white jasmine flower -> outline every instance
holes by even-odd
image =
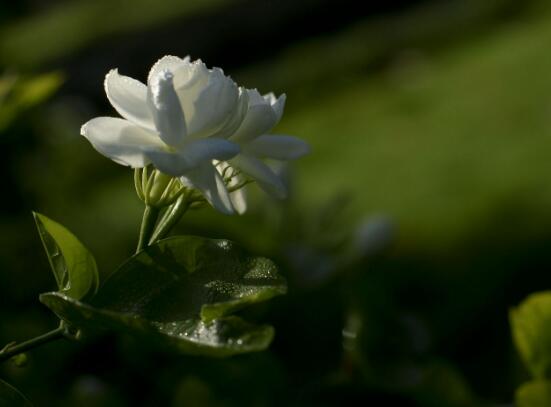
[[[187,57],[183,59],[172,56],[164,56],[151,68],[146,85],[134,79],[119,74],[116,69],[109,72],[104,80],[107,98],[122,118],[100,117],[91,120],[82,126],[81,134],[89,140],[96,150],[120,164],[136,168],[144,167],[151,163],[158,170],[172,177],[178,177],[184,185],[198,189],[209,203],[224,214],[243,213],[246,207],[243,187],[246,181],[254,180],[271,195],[281,198],[286,197],[286,189],[279,175],[262,160],[288,161],[301,157],[309,151],[309,147],[304,141],[292,136],[266,134],[281,120],[286,95],[276,98],[272,93],[262,96],[257,91],[240,88],[218,68],[209,69],[199,60],[193,62]],[[232,169],[233,176],[224,178],[228,168]]]
[[[212,164],[213,159],[225,160],[237,155],[240,146],[226,139],[240,126],[246,112],[247,94],[238,88],[236,84],[218,68],[209,69],[199,60],[190,63],[189,57],[182,59],[172,56],[165,56],[154,65],[149,74],[147,86],[137,80],[119,74],[117,70],[110,71],[105,78],[105,88],[109,101],[123,118],[99,117],[91,120],[82,126],[81,134],[88,139],[97,150],[117,163],[135,168],[141,168],[151,163],[162,172],[172,176],[190,175],[205,194],[222,195],[218,189],[219,177]],[[229,212],[231,208],[223,205],[224,211]]]

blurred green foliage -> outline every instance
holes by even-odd
[[[547,1],[471,0],[428,1],[373,17],[359,13],[341,26],[296,40],[286,33],[301,22],[270,19],[274,6],[252,16],[283,40],[274,48],[259,32],[239,32],[250,23],[238,15],[252,8],[252,2],[164,2],[153,8],[151,1],[69,1],[6,21],[0,30],[0,62],[5,69],[0,89],[0,142],[6,154],[1,163],[5,198],[0,203],[0,343],[23,339],[51,329],[57,322],[37,302],[37,294],[55,286],[34,230],[30,209],[40,210],[67,225],[97,256],[100,273],[116,268],[134,248],[142,208],[132,189],[132,173],[98,155],[79,135],[79,126],[94,115],[114,115],[102,92],[103,75],[114,66],[134,77],[151,64],[150,55],[192,53],[209,49],[242,85],[289,94],[287,111],[277,132],[295,134],[310,141],[314,150],[291,173],[292,200],[273,204],[253,189],[251,211],[243,217],[225,217],[210,210],[189,213],[179,232],[234,239],[251,250],[275,258],[289,281],[289,294],[270,305],[244,312],[247,319],[273,322],[277,333],[272,348],[264,353],[221,360],[174,356],[129,339],[107,336],[80,345],[56,343],[32,352],[28,367],[0,366],[0,374],[40,405],[124,406],[129,405],[272,405],[311,406],[337,405],[466,406],[511,403],[517,387],[527,379],[509,336],[508,309],[532,292],[548,289],[551,283],[551,165],[547,155],[551,144],[551,58],[547,49],[551,39],[551,8]],[[516,394],[520,406],[538,405],[529,398],[549,386],[539,383],[526,385]],[[44,95],[23,103],[26,85],[50,77],[29,94]],[[229,42],[208,43],[221,21]],[[244,62],[231,58],[245,47],[258,51]],[[318,10],[329,2],[308,1],[296,8]],[[146,389],[145,395],[136,395],[136,388]],[[180,40],[191,49],[177,48]]]
[[[512,310],[510,315],[514,342],[532,376],[538,379],[543,379],[551,377],[551,292],[546,291],[533,294],[527,299],[517,308]]]
[[[513,339],[516,347],[534,380],[523,384],[517,391],[515,397],[518,407],[531,406],[537,407],[551,404],[551,357],[551,291],[543,291],[531,295],[516,308],[510,311],[510,315]]]
[[[79,0],[70,2],[65,2],[44,11],[4,26],[0,30],[0,57],[7,65],[28,69],[67,55],[89,45],[94,41],[109,40],[109,36],[138,29],[143,30],[149,27],[173,21],[179,17],[193,15],[230,2],[226,0],[208,0],[183,2],[176,0],[153,1],[149,0]],[[40,47],[32,46],[40,38]]]
[[[516,397],[516,405],[519,407],[543,407],[548,406],[551,402],[551,383],[548,381],[533,381],[523,385],[517,392]]]
[[[410,48],[397,54],[386,72],[373,77],[357,78],[352,86],[331,89],[331,94],[285,119],[281,131],[304,135],[312,145],[314,153],[301,168],[301,182],[297,189],[304,192],[309,202],[325,198],[337,189],[352,191],[360,211],[385,211],[398,221],[403,239],[414,245],[449,250],[479,231],[481,223],[490,221],[508,206],[523,208],[518,217],[527,216],[525,230],[536,232],[550,222],[551,191],[547,175],[550,171],[546,146],[550,137],[549,115],[551,80],[546,74],[551,66],[551,58],[543,51],[551,39],[548,13],[498,28],[481,39],[435,53]]]
[[[23,114],[29,109],[40,104],[50,97],[54,92],[58,90],[63,81],[61,73],[50,73],[48,74],[43,74],[32,77],[23,78],[13,74],[6,74],[0,78],[0,132],[5,131],[9,127],[10,123],[17,119],[17,116]]]

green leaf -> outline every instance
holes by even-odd
[[[516,406],[519,407],[547,407],[551,406],[551,381],[536,380],[523,384],[516,392],[515,396]]]
[[[510,317],[513,339],[517,349],[527,367],[535,378],[540,379],[551,378],[551,291],[546,291],[533,294],[516,308],[511,310]]]
[[[109,329],[150,339],[165,346],[171,346],[185,353],[215,355],[221,356],[266,349],[273,337],[273,328],[269,326],[256,326],[230,314],[242,308],[287,292],[285,281],[277,272],[276,266],[270,260],[251,256],[235,244],[226,240],[214,240],[189,236],[181,236],[162,240],[133,256],[110,276],[89,303],[80,302],[64,293],[48,293],[41,295],[41,301],[51,309],[62,319],[77,329],[90,330]]]
[[[265,258],[251,256],[233,242],[226,240],[217,240],[191,236],[179,236],[160,241],[132,257],[107,279],[93,302],[99,307],[125,312],[130,310],[151,319],[174,317],[182,319],[199,315],[206,322],[232,313],[249,305],[267,300],[275,296],[286,293],[286,282],[277,272],[277,268],[271,260]]]
[[[59,292],[41,294],[40,300],[53,311],[63,320],[73,326],[85,331],[110,330],[147,340],[161,347],[170,349],[189,354],[216,356],[225,356],[263,350],[267,348],[273,338],[273,328],[265,325],[258,326],[248,323],[237,317],[231,316],[208,322],[202,321],[198,318],[188,318],[183,320],[169,319],[152,321],[131,312],[120,312],[97,308],[74,299]]]
[[[37,213],[33,213],[40,236],[58,286],[59,290],[71,297],[77,299],[83,299],[94,295],[99,285],[99,277],[96,263],[94,257],[78,239],[74,235],[61,225],[43,215]]]
[[[9,384],[0,379],[0,407],[32,407],[32,405],[24,395],[15,388]]]

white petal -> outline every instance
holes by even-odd
[[[247,90],[249,97],[250,105],[261,105],[268,104],[268,105],[271,103],[266,103],[266,99],[261,95],[257,89],[247,89]]]
[[[274,112],[269,104],[260,104],[251,106],[249,101],[249,107],[245,117],[232,139],[238,142],[246,142],[270,131],[276,123],[276,117]]]
[[[186,63],[181,65],[174,73],[175,77],[174,82],[175,89],[188,122],[191,121],[195,112],[194,102],[198,97],[202,89],[203,89],[208,85],[209,71],[205,65],[199,60],[192,63]]]
[[[197,189],[201,191],[205,198],[214,208],[223,213],[229,215],[234,213],[234,211],[230,197],[225,185],[220,175],[211,162],[204,162],[198,167],[189,172],[181,179],[185,186],[191,184]]]
[[[283,114],[286,101],[286,94],[281,94],[275,101],[273,100],[270,101],[273,110],[276,116],[276,125],[281,119]]]
[[[156,133],[152,131],[138,126],[126,120],[108,117],[99,117],[91,120],[82,126],[81,130],[81,134],[88,139],[96,150],[120,164],[138,168],[143,167],[150,162],[145,155],[144,152],[163,148],[163,144]]]
[[[191,162],[198,163],[202,161],[215,159],[218,160],[227,160],[237,155],[240,151],[239,145],[225,139],[213,138],[207,138],[194,141],[185,146],[183,152]]]
[[[134,123],[147,128],[154,129],[153,117],[147,105],[147,87],[142,83],[132,78],[125,76],[119,74],[117,69],[112,69],[106,76],[104,83],[105,90],[108,98],[111,104],[122,117]]]
[[[275,96],[276,95],[272,92],[270,92],[262,96],[264,100],[270,104],[270,105],[274,105],[276,103],[277,99]]]
[[[283,200],[287,195],[285,186],[279,177],[264,163],[257,158],[242,154],[241,154],[231,160],[230,159],[230,164],[238,168],[247,175],[255,179],[261,188],[271,195]]]
[[[157,150],[147,151],[146,154],[147,158],[152,162],[153,166],[165,174],[173,176],[180,176],[193,168],[193,166],[180,152],[176,151]]]
[[[182,150],[172,151],[161,151],[157,150],[148,152],[147,156],[156,168],[169,175],[176,176],[181,176],[188,173],[191,170],[201,165],[205,162],[210,162],[214,159],[226,160],[234,156],[239,153],[239,146],[227,140],[210,138],[208,139],[201,139],[187,144]]]
[[[296,137],[283,135],[263,135],[256,138],[243,146],[243,150],[248,155],[252,155],[261,158],[268,158],[280,160],[290,160],[299,158],[309,153],[310,149],[309,145],[304,141]]]
[[[187,132],[185,117],[173,84],[173,74],[167,70],[163,70],[151,79],[148,89],[148,101],[149,107],[153,114],[156,128],[160,134],[161,139],[169,146],[178,147],[184,143]]]
[[[239,91],[237,86],[234,81],[224,75],[221,69],[214,68],[209,76],[207,86],[202,89],[193,103],[193,114],[188,121],[189,132],[193,134],[201,134],[205,136],[211,135],[215,130],[220,128],[230,117],[234,112],[239,95]]]
[[[178,94],[182,90],[188,89],[197,86],[201,88],[207,85],[209,73],[210,72],[204,63],[200,59],[190,62],[189,58],[186,58],[183,63],[173,68],[175,89],[176,89]]]
[[[158,75],[161,71],[167,70],[173,73],[179,68],[183,65],[188,64],[190,59],[188,55],[183,59],[175,56],[167,55],[158,60],[153,66],[150,71],[148,77],[148,84],[150,84],[152,79]]]
[[[245,89],[240,87],[238,90],[238,99],[231,114],[227,118],[227,119],[213,135],[213,137],[228,138],[235,134],[236,130],[240,127],[246,115],[248,108],[248,94]]]
[[[280,95],[277,99],[274,94],[275,93],[270,92],[270,93],[263,95],[263,99],[268,103],[269,103],[273,110],[276,115],[276,124],[280,121],[282,116],[286,100],[286,95],[284,94]]]

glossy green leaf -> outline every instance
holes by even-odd
[[[71,297],[77,299],[81,299],[93,296],[97,290],[99,283],[99,277],[96,263],[94,257],[78,239],[70,232],[66,228],[43,215],[37,213],[33,213],[40,236],[58,286],[59,290]]]
[[[87,331],[110,330],[140,338],[154,343],[162,348],[174,350],[189,354],[216,356],[227,356],[235,354],[264,350],[270,343],[273,338],[273,328],[265,325],[258,326],[248,323],[237,317],[231,316],[208,322],[201,321],[200,318],[189,318],[181,320],[167,318],[155,320],[148,320],[135,313],[129,312],[121,312],[105,309],[101,309],[81,302],[59,292],[41,294],[40,300],[62,319],[74,327]]]
[[[534,377],[538,379],[551,378],[551,291],[546,291],[531,295],[522,303],[516,308],[511,310],[510,314],[510,318],[514,343],[524,362]]]
[[[199,316],[206,322],[229,314],[249,305],[263,301],[286,292],[286,281],[278,274],[275,264],[269,259],[251,256],[233,242],[226,240],[217,240],[191,236],[178,236],[161,241],[132,257],[106,280],[94,301],[95,306],[125,312],[130,311],[141,315],[148,319],[170,318],[183,319]]]
[[[15,388],[9,384],[0,379],[0,407],[32,407],[32,404]]]
[[[541,381],[533,381],[523,384],[516,392],[515,396],[516,406],[519,407],[547,407],[551,406],[551,381]]]
[[[64,293],[46,293],[40,299],[62,319],[77,329],[89,330],[108,329],[143,337],[174,348],[186,353],[216,355],[228,355],[266,349],[273,337],[273,328],[269,326],[256,326],[230,314],[246,306],[263,301],[286,292],[286,284],[271,260],[251,256],[235,244],[226,240],[215,240],[190,236],[181,236],[163,240],[147,248],[129,259],[106,280],[93,299],[86,303],[77,301]]]

